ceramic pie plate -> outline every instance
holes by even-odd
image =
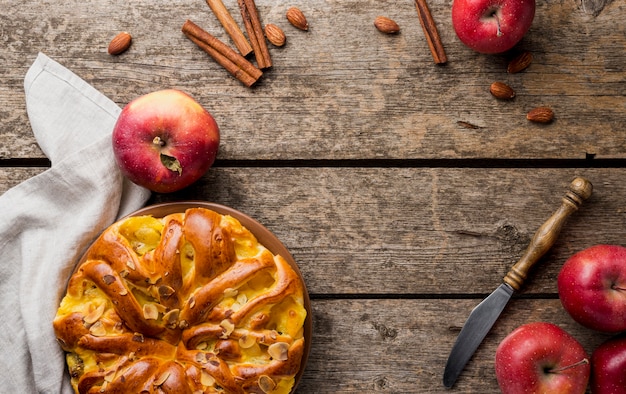
[[[274,254],[282,256],[288,263],[299,278],[303,287],[303,293],[304,307],[307,313],[303,327],[304,331],[303,335],[305,340],[304,349],[298,373],[296,374],[294,383],[291,392],[295,392],[301,377],[304,371],[311,347],[312,329],[312,320],[310,300],[309,295],[303,277],[295,260],[288,250],[274,234],[255,219],[235,209],[219,204],[201,201],[187,201],[183,202],[160,203],[144,207],[126,216],[120,220],[130,217],[141,216],[152,216],[156,218],[161,218],[174,213],[184,213],[187,209],[194,208],[203,208],[208,209],[223,215],[229,215],[235,218],[257,238],[258,242]],[[86,256],[83,256],[75,268],[78,269],[83,262]]]

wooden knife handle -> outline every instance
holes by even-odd
[[[537,230],[524,254],[520,259],[510,270],[502,280],[518,292],[523,284],[529,271],[539,260],[554,244],[567,218],[580,207],[583,202],[591,196],[593,188],[592,184],[587,180],[581,177],[577,177],[571,183],[568,190],[562,199],[561,207]]]

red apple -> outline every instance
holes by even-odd
[[[591,392],[594,394],[626,394],[626,336],[622,335],[610,339],[603,343],[593,352],[591,360]]]
[[[600,331],[613,333],[626,330],[626,248],[616,245],[595,245],[579,252],[570,257],[564,264],[558,276],[558,290],[560,299],[563,306],[573,319],[586,327]]]
[[[217,154],[220,137],[219,129],[213,117],[196,101],[186,93],[173,89],[152,92],[134,99],[124,107],[116,123],[112,134],[114,155],[122,173],[133,182],[156,192],[166,193],[176,191],[188,186],[200,178],[212,165]]]
[[[590,374],[589,357],[580,343],[563,329],[551,323],[537,322],[523,325],[517,328],[506,337],[498,346],[495,357],[495,370],[497,381],[503,394],[529,393],[585,393]]]
[[[454,29],[458,37],[464,44],[478,52],[490,54],[505,52],[519,42],[529,29],[534,18],[535,10],[535,0],[454,0],[452,6],[452,21]]]

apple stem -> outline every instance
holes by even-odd
[[[557,373],[585,364],[589,364],[589,360],[587,358],[583,358],[583,359],[573,364],[566,366],[565,366],[558,368],[549,369],[547,372],[550,373]]]
[[[153,140],[153,144],[157,145],[162,147],[163,145],[164,147],[165,143],[159,136],[155,136]]]
[[[492,15],[496,21],[497,29],[497,36],[499,37],[503,35],[500,26],[500,21],[498,15],[496,11],[495,10],[492,14]]]

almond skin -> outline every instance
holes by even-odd
[[[266,24],[264,31],[265,31],[265,35],[268,41],[275,46],[280,47],[284,45],[286,41],[286,37],[283,31],[279,27],[274,24]]]
[[[533,57],[531,52],[526,51],[522,53],[515,58],[508,64],[507,69],[507,73],[516,73],[520,72],[524,70],[532,63]]]
[[[541,123],[549,123],[553,120],[554,116],[554,112],[551,108],[542,106],[543,107],[538,107],[533,109],[527,113],[527,120],[534,122]]]
[[[108,53],[111,55],[118,55],[126,51],[130,47],[132,40],[131,35],[127,32],[121,32],[115,36],[110,42],[108,48]]]
[[[287,10],[286,16],[289,22],[295,27],[301,30],[306,31],[308,30],[308,23],[304,15],[301,10],[296,7],[292,7]]]
[[[394,34],[399,32],[400,28],[398,24],[393,20],[387,17],[381,16],[375,17],[374,24],[375,26],[380,32],[388,34]]]
[[[508,85],[502,82],[493,82],[490,86],[490,93],[496,98],[502,100],[509,100],[515,98],[515,91]]]

